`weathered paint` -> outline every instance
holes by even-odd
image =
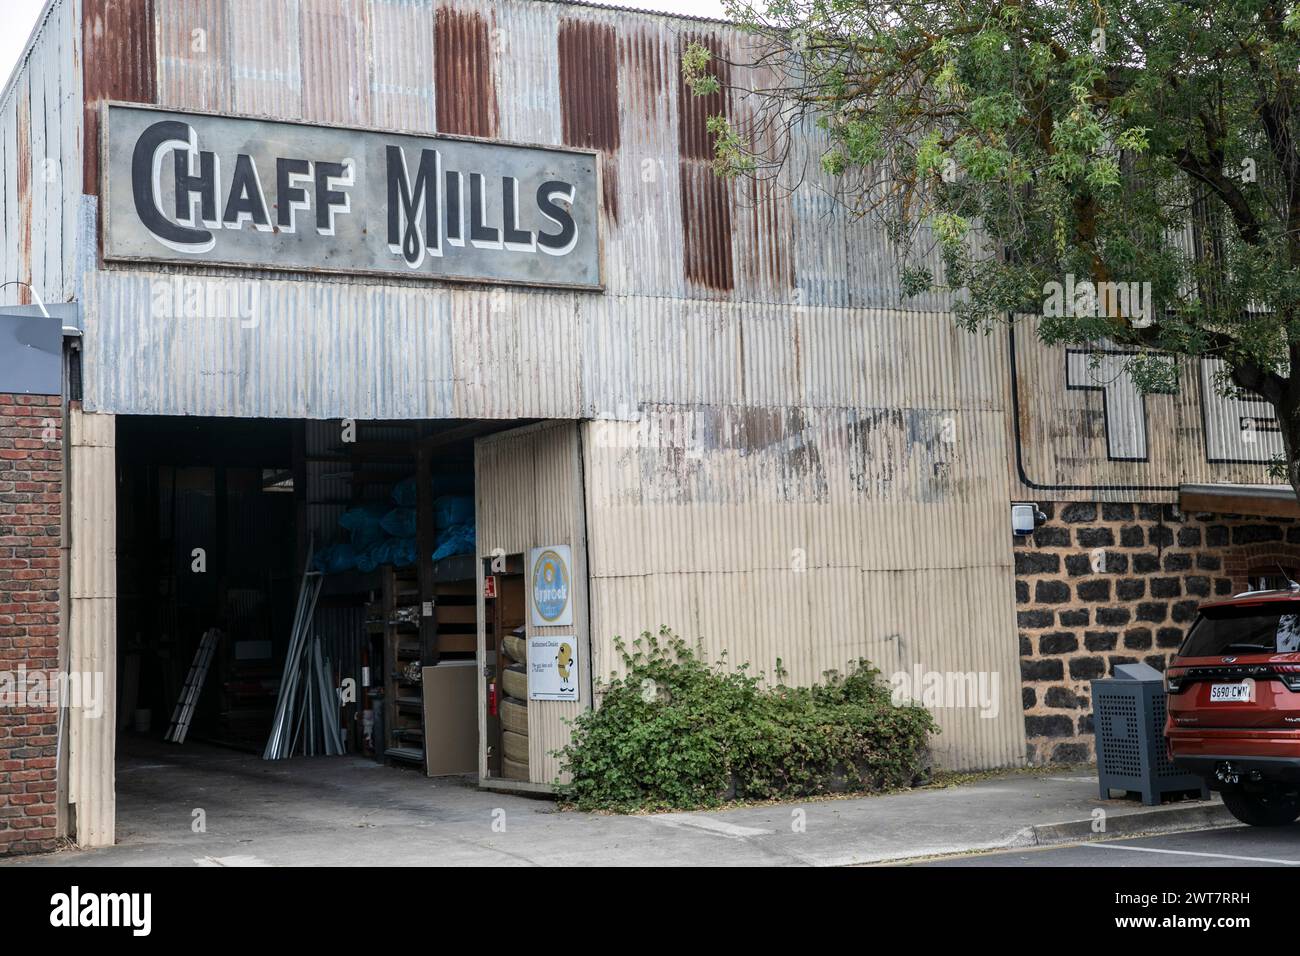
[[[434,52],[434,10],[432,5],[404,0],[371,0],[368,8],[370,17],[371,123],[375,128],[433,133],[436,129],[433,74]]]
[[[31,183],[32,152],[30,114],[24,109],[16,112],[16,201],[19,214],[17,231],[19,276],[22,282],[30,284],[32,277],[32,219],[34,207]],[[24,76],[18,88],[19,99],[29,99],[31,95],[31,77]],[[19,304],[29,304],[31,300],[30,289],[25,285],[19,288]]]
[[[1007,423],[1012,448],[1011,467],[1018,498],[1039,500],[1175,501],[1181,484],[1210,482],[1267,483],[1266,465],[1283,451],[1273,409],[1258,402],[1245,403],[1222,396],[1216,386],[1217,365],[1212,360],[1178,359],[1178,389],[1172,394],[1139,395],[1122,366],[1126,356],[1102,342],[1095,350],[1048,348],[1035,336],[1036,318],[1024,317],[1012,333],[998,332],[997,339],[1009,358],[1009,381],[1014,387],[1014,404],[1009,404]]]
[[[81,159],[78,154],[81,126],[80,36],[76,28],[76,0],[56,0],[48,4],[15,72],[0,95],[0,258],[0,281],[30,283],[45,301],[64,301],[72,295],[78,282],[77,253],[79,241],[78,217],[81,189]],[[0,290],[0,303],[26,303],[33,300],[26,286],[10,285]]]
[[[82,707],[68,710],[69,800],[75,807],[76,842],[83,847],[112,846],[115,838],[115,746],[117,619],[115,417],[104,415],[89,415],[74,407],[70,410],[69,523],[71,546],[69,574],[70,616],[68,624],[69,668],[73,673],[102,675],[104,690],[102,715],[96,717]]]
[[[887,671],[919,661],[929,668],[999,672],[1004,693],[1018,683],[1006,504],[1058,493],[1022,484],[1016,469],[1019,422],[1027,474],[1042,485],[1083,475],[1088,486],[1121,480],[1127,500],[1175,500],[1178,481],[1265,480],[1263,465],[1205,461],[1194,374],[1181,396],[1148,400],[1149,433],[1166,472],[1153,482],[1149,465],[1105,461],[1097,392],[1066,388],[1064,354],[1018,342],[1016,379],[1004,335],[972,336],[954,326],[945,293],[902,299],[893,248],[881,230],[834,203],[835,182],[818,163],[826,137],[809,124],[792,141],[792,168],[772,183],[726,182],[712,175],[707,116],[720,110],[721,98],[696,98],[680,81],[681,49],[698,36],[726,61],[753,60],[752,38],[723,25],[576,4],[509,0],[370,0],[353,30],[366,58],[319,36],[313,3],[249,0],[190,0],[157,6],[158,76],[150,78],[135,38],[116,57],[122,98],[156,97],[168,105],[293,119],[326,115],[346,124],[488,136],[555,146],[587,136],[612,172],[605,238],[605,293],[423,286],[246,271],[219,275],[144,265],[93,269],[84,277],[86,406],[113,413],[382,418],[589,419],[581,427],[596,675],[611,667],[609,638],[664,624],[770,671],[777,656],[802,681],[864,653]],[[968,711],[940,713],[942,762],[965,767],[1022,761],[1023,730],[1014,699],[991,721]],[[250,315],[169,310],[168,284],[188,279],[220,301],[251,295]],[[211,24],[216,60],[189,62],[181,48],[185,18]],[[17,119],[7,112],[0,127],[7,189],[16,189]],[[612,66],[600,89],[579,89],[581,50]],[[5,269],[18,269],[17,208],[5,211]],[[536,499],[503,488],[497,498],[522,514]],[[33,215],[33,273],[48,243]],[[740,89],[762,80],[736,65],[728,77]],[[119,4],[86,0],[96,23]],[[103,97],[100,76],[86,82],[87,100]],[[740,92],[729,105],[743,121],[749,104]],[[94,130],[85,130],[88,155],[99,146]],[[103,36],[87,65],[106,55]],[[1229,417],[1214,424],[1229,439]],[[807,570],[791,568],[795,548]]]
[[[558,34],[559,77],[564,141],[566,145],[602,150],[602,190],[604,211],[614,221],[618,221],[618,168],[613,155],[619,148],[619,112],[617,56],[617,38],[613,27],[571,19],[561,21]]]
[[[99,133],[102,103],[107,99],[152,104],[157,102],[156,23],[153,0],[79,0],[82,4],[82,30],[84,57],[84,162],[83,185],[87,194],[99,195]]]
[[[158,104],[165,106],[177,106],[183,103],[193,104],[191,108],[206,112],[230,112],[232,108],[231,93],[231,55],[228,22],[228,6],[224,0],[168,0],[170,15],[159,17],[157,38],[158,80]]]
[[[887,675],[920,664],[926,669],[998,674],[998,715],[977,719],[960,707],[937,711],[944,733],[935,741],[936,755],[945,767],[1013,765],[1023,757],[1010,552],[991,545],[1004,538],[1008,483],[1002,468],[1001,412],[974,408],[777,409],[665,406],[646,408],[641,423],[594,421],[583,426],[595,673],[620,670],[610,640],[666,625],[701,645],[711,660],[747,661],[770,676],[779,665],[793,684],[806,684],[866,656]],[[945,441],[954,422],[958,441]]]
[[[713,169],[715,137],[708,130],[709,117],[727,112],[728,100],[727,89],[733,81],[729,52],[716,34],[684,34],[679,39],[676,63],[678,79],[678,125],[680,148],[681,218],[684,242],[684,265],[686,278],[696,286],[696,292],[708,295],[706,290],[729,291],[734,285],[732,250],[732,197],[726,181],[718,176]],[[697,95],[688,88],[681,70],[681,58],[692,44],[700,44],[711,52],[710,70],[716,75],[722,88],[708,95]]]
[[[587,605],[586,525],[583,505],[582,466],[577,423],[554,422],[507,431],[475,441],[476,542],[480,559],[492,559],[495,548],[506,554],[526,554],[530,548],[548,545],[571,545],[573,557],[571,599],[574,609],[574,624],[566,627],[537,627],[528,619],[527,637],[575,635],[578,645],[580,685],[578,701],[529,701],[529,782],[546,786],[564,780],[554,752],[569,742],[569,722],[592,704],[592,657]],[[480,713],[486,706],[486,680],[479,687]],[[486,754],[480,756],[481,774],[486,775]],[[488,664],[480,643],[480,667]]]
[[[437,124],[439,132],[489,138],[497,135],[499,120],[493,68],[493,44],[496,33],[489,26],[490,7],[486,16],[476,10],[462,10],[440,5],[436,13],[434,62]]]
[[[367,58],[369,26],[368,4],[363,0],[300,0],[300,50],[303,76],[310,79],[303,86],[303,119],[309,122],[371,125],[370,89]]]
[[[600,287],[600,203],[598,157],[592,151],[524,146],[447,137],[422,137],[320,124],[297,124],[113,104],[102,121],[106,178],[100,201],[103,259],[262,268],[267,262],[284,271],[372,274],[398,279],[458,280],[596,289]],[[184,160],[168,143],[193,140],[214,172],[206,188],[183,193],[169,159]],[[290,202],[293,188],[277,181],[285,158],[303,163],[309,181],[314,161],[316,182],[296,190],[303,202]],[[246,188],[257,197],[252,224],[242,223],[228,204]],[[487,195],[483,216],[494,224],[495,242],[478,242],[474,230],[480,192]],[[181,196],[201,206],[202,221],[185,228],[174,222],[187,216]],[[250,165],[252,186],[235,186],[236,158]],[[567,213],[546,205],[558,191],[569,198]],[[503,191],[513,184],[514,212],[502,210]],[[406,200],[396,200],[395,171],[405,177]],[[452,229],[451,197],[459,202],[459,229]],[[559,218],[567,215],[568,234],[561,249]],[[459,187],[446,186],[442,171],[459,177]],[[433,165],[432,183],[423,178],[426,161]],[[320,181],[331,163],[337,180]],[[392,151],[405,158],[395,166]]]

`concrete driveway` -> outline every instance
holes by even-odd
[[[715,812],[621,816],[558,811],[552,801],[480,791],[469,778],[427,778],[414,771],[388,768],[359,757],[305,758],[274,762],[197,743],[136,745],[118,766],[118,846],[95,851],[72,850],[0,861],[0,866],[236,865],[849,865],[970,851],[1030,846],[1116,834],[1224,825],[1229,820],[1220,804],[1192,801],[1151,810],[1131,801],[1101,801],[1093,777],[1084,773],[1016,773],[963,786],[870,797],[742,807]]]

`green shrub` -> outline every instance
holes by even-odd
[[[557,754],[572,780],[561,790],[568,802],[580,809],[683,809],[715,806],[729,799],[766,799],[803,796],[835,790],[863,791],[912,786],[928,772],[928,737],[939,729],[923,707],[893,705],[890,689],[867,660],[858,660],[846,674],[827,672],[824,683],[799,689],[782,685],[779,660],[776,686],[766,686],[761,675],[748,674],[748,665],[727,669],[725,659],[711,666],[679,637],[664,627],[657,636],[646,632],[628,648],[620,639],[614,643],[625,664],[625,675],[602,685],[602,704],[574,720],[571,743]]]

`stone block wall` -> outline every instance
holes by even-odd
[[[1278,563],[1294,576],[1300,568],[1300,526],[1290,519],[1181,513],[1173,504],[1040,503],[1049,519],[1032,535],[1015,541],[1016,597],[1028,755],[1031,764],[1085,762],[1094,759],[1090,680],[1110,675],[1118,664],[1143,661],[1161,670],[1178,647],[1201,601],[1245,591],[1249,577],[1257,573],[1276,575]]]

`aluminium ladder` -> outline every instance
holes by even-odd
[[[172,716],[171,723],[165,736],[166,740],[177,743],[183,743],[189,728],[200,693],[208,672],[220,634],[216,628],[211,628],[203,635]]]

